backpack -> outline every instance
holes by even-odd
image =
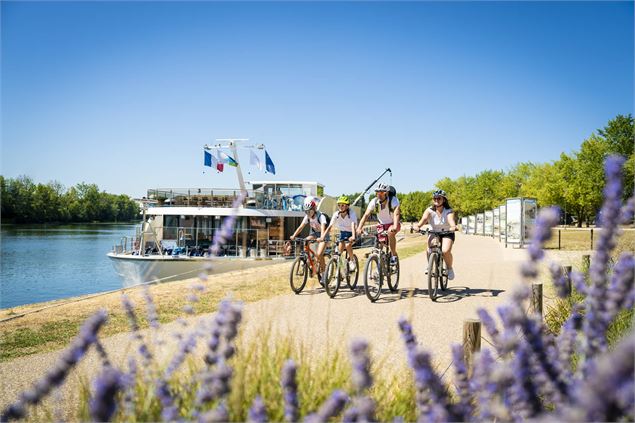
[[[327,228],[331,220],[329,215],[327,213],[321,212],[317,212],[321,214],[317,216],[318,222],[320,221],[320,215],[322,215],[326,218],[326,222]]]

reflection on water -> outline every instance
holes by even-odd
[[[7,308],[19,305],[99,292],[120,288],[122,284],[106,255],[111,249],[114,243],[124,236],[133,236],[135,225],[126,224],[114,225],[94,224],[96,225],[61,225],[57,226],[37,225],[2,225],[0,247],[1,254],[0,267],[0,308]]]

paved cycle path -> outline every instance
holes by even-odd
[[[405,353],[397,322],[402,315],[410,319],[419,343],[432,352],[434,360],[442,373],[451,362],[450,344],[461,343],[463,320],[476,317],[476,311],[480,306],[492,311],[508,297],[512,286],[520,280],[519,267],[528,255],[525,250],[508,248],[491,238],[458,234],[454,249],[456,278],[449,282],[448,290],[432,303],[427,293],[427,281],[424,273],[425,255],[421,253],[401,261],[401,276],[398,293],[384,292],[376,303],[371,303],[363,293],[361,274],[357,292],[351,292],[345,285],[334,299],[330,299],[316,284],[316,279],[310,280],[304,292],[299,295],[291,293],[245,305],[240,332],[248,339],[260,336],[267,330],[282,337],[289,337],[307,347],[306,351],[321,355],[334,346],[347,350],[352,338],[364,338],[370,342],[372,357],[379,367],[386,369],[405,365]],[[0,408],[13,401],[19,393],[30,386],[50,369],[60,355],[60,351],[23,357],[0,364]],[[71,378],[63,395],[49,401],[66,403],[77,401],[76,393],[72,393],[82,374],[93,374],[102,367],[93,348]],[[137,347],[126,332],[101,340],[114,363],[125,367],[125,357]],[[182,329],[176,322],[161,327],[164,333]]]

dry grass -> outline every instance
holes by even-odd
[[[560,246],[562,250],[573,250],[577,251],[586,250],[592,250],[596,245],[598,240],[601,235],[601,228],[584,228],[580,229],[574,228],[558,228],[552,230],[552,238],[545,246],[546,249],[558,249],[558,239],[560,234]],[[624,228],[621,235],[618,240],[618,252],[625,251],[633,251],[635,248],[635,231],[631,228]],[[591,234],[593,234],[593,248],[591,245]]]

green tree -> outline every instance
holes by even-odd
[[[603,128],[598,130],[598,135],[605,140],[608,144],[610,152],[620,154],[627,158],[629,158],[634,152],[635,139],[634,132],[634,120],[631,114],[626,115],[628,116],[618,115],[609,121],[607,125]]]

